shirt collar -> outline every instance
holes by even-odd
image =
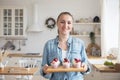
[[[67,42],[69,45],[72,41],[72,37],[70,35],[67,41]],[[55,41],[58,45],[59,41],[58,37],[59,37],[58,35],[55,39]]]

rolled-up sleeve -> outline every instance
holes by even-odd
[[[88,62],[88,60],[85,48],[83,41],[82,43],[82,47],[81,51],[82,61],[83,62],[87,64],[88,68],[86,72],[82,72],[82,74],[87,74],[91,72],[91,68]]]
[[[44,47],[43,55],[42,60],[42,62],[40,70],[40,74],[44,77],[48,79],[52,78],[51,77],[51,74],[45,74],[43,71],[43,66],[46,64],[48,64],[48,60],[47,62],[48,58],[47,60],[48,56],[47,58],[48,54],[48,47],[49,49],[48,44],[47,42]]]

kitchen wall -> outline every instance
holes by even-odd
[[[40,26],[44,30],[42,32],[39,32],[39,33],[26,32],[26,35],[27,35],[27,40],[26,41],[23,41],[23,43],[21,43],[21,51],[19,51],[17,50],[19,47],[18,47],[18,41],[14,41],[14,43],[16,45],[16,49],[13,51],[12,52],[24,52],[24,53],[32,53],[32,52],[35,52],[35,53],[43,53],[43,48],[46,41],[53,38],[57,35],[57,27],[54,29],[51,30],[50,29],[46,28],[46,26],[45,26],[45,21],[48,17],[53,17],[56,20],[57,17],[59,13],[63,11],[68,11],[71,12],[73,15],[74,16],[75,20],[80,19],[80,18],[88,18],[88,17],[92,17],[92,18],[97,15],[97,16],[100,16],[100,3],[99,0],[0,0],[0,6],[23,6],[26,7],[26,10],[27,10],[27,16],[26,17],[27,18],[27,27],[30,27],[31,26],[34,19],[33,19],[34,17],[33,17],[33,5],[37,3],[38,5],[40,7],[38,8],[38,13],[39,15],[38,15],[38,20],[39,20]],[[5,42],[7,41],[4,39],[3,38],[0,38],[0,47],[3,46]],[[24,42],[25,42],[25,45],[22,45],[22,44],[24,44]]]

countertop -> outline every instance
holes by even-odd
[[[10,53],[9,52],[8,57],[31,57],[38,58],[43,56],[37,53],[33,54],[35,53]]]
[[[119,71],[117,71],[113,66],[112,68],[104,65],[104,62],[108,59],[100,57],[89,56],[88,59],[89,63],[92,64],[93,67],[96,68],[97,71],[104,72],[112,72],[113,73],[114,72],[119,72],[120,73]],[[116,63],[116,60],[113,60],[113,63]]]
[[[93,64],[93,68],[94,66],[98,71],[103,72],[112,72],[113,74],[113,72],[117,73],[118,71],[113,67],[109,67],[102,64]],[[119,71],[119,73],[120,73],[120,72]]]
[[[34,75],[38,70],[38,68],[29,68],[29,71],[27,68],[19,67],[4,67],[4,69],[1,68],[0,71],[0,75]]]

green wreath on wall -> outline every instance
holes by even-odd
[[[49,28],[51,29],[55,28],[56,22],[54,18],[49,17],[45,22],[45,23],[48,29]]]

